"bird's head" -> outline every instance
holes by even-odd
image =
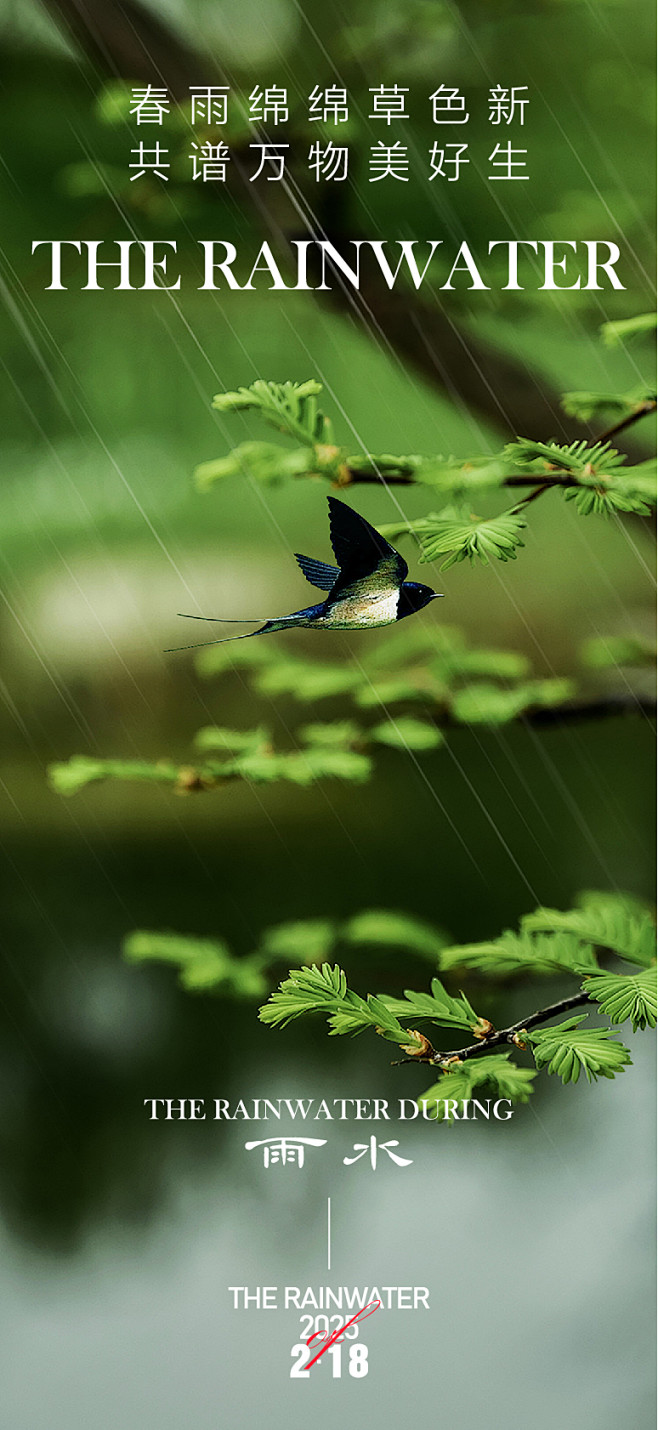
[[[406,581],[401,585],[398,612],[398,619],[422,609],[434,599],[439,599],[443,593],[437,593],[425,584],[410,581]]]

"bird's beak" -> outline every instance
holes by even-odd
[[[433,593],[430,599],[436,599],[443,598],[444,593]]]

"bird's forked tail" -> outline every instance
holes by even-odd
[[[254,631],[231,637],[224,637],[217,640],[193,643],[189,645],[167,649],[164,653],[171,653],[239,640],[258,635],[279,628],[277,623],[267,620],[264,625]],[[245,624],[252,623],[245,620],[239,620],[198,616],[185,613],[178,613],[182,618],[229,624]]]

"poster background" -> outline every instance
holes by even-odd
[[[186,584],[208,610],[289,601],[289,549],[326,551],[324,492],[311,482],[267,493],[236,480],[201,498],[190,486],[191,468],[240,441],[241,421],[223,422],[208,407],[213,392],[255,379],[320,376],[342,441],[355,429],[368,449],[471,453],[524,427],[535,390],[630,389],[648,370],[645,348],[603,349],[598,324],[650,308],[652,85],[650,11],[643,5],[362,6],[346,18],[337,5],[172,5],[166,15],[184,47],[209,49],[245,91],[256,81],[286,83],[301,94],[333,77],[322,47],[357,88],[397,79],[423,97],[434,58],[482,105],[490,82],[529,83],[529,184],[505,185],[504,211],[476,167],[441,192],[415,176],[400,216],[398,191],[359,179],[349,193],[349,220],[388,237],[464,231],[475,243],[505,233],[619,238],[629,291],[596,295],[460,293],[448,312],[469,342],[537,376],[489,410],[467,403],[366,331],[362,318],[303,295],[196,293],[191,238],[213,233],[259,242],[256,207],[188,193],[132,205],[127,218],[142,237],[177,237],[188,279],[182,295],[48,293],[28,250],[35,236],[124,236],[126,218],[92,181],[98,163],[125,174],[128,136],[98,117],[99,72],[40,6],[22,0],[3,7],[4,288],[2,465],[3,699],[4,1013],[2,1131],[4,1381],[10,1430],[237,1425],[332,1424],[337,1412],[373,1426],[386,1416],[454,1418],[466,1429],[527,1412],[536,1426],[651,1424],[648,1210],[654,1194],[647,1119],[652,1095],[651,1039],[631,1039],[636,1065],[615,1083],[562,1090],[543,1079],[533,1102],[506,1125],[404,1130],[413,1168],[341,1168],[355,1124],[331,1127],[327,1159],[281,1181],[248,1161],[241,1127],[147,1125],[144,1096],[411,1096],[424,1089],[421,1072],[389,1069],[386,1048],[328,1042],[320,1025],[277,1034],[256,1025],[252,1009],[184,995],[167,969],[127,969],[118,956],[122,937],[137,925],[219,935],[247,954],[264,928],[282,920],[390,904],[440,923],[456,940],[492,936],[540,900],[560,908],[583,886],[651,894],[651,730],[640,718],[546,731],[455,732],[451,749],[423,759],[423,774],[391,752],[366,790],[228,787],[219,797],[179,802],[160,791],[107,785],[67,802],[47,789],[46,764],[77,752],[155,757],[185,744],[209,713],[230,725],[253,721],[253,698],[239,679],[211,688],[161,650],[180,639],[176,616]],[[651,542],[641,522],[584,521],[555,497],[536,506],[527,548],[515,564],[442,574],[447,619],[488,643],[525,650],[543,670],[570,671],[585,638],[647,623]],[[433,1312],[371,1321],[371,1372],[366,1382],[288,1381],[295,1318],[229,1312],[228,1284],[428,1284]],[[357,491],[354,503],[374,522],[395,515],[385,492]],[[327,1279],[322,1248],[327,1194],[335,1207],[335,1268]],[[327,656],[360,650],[358,641],[327,636]],[[283,729],[292,707],[280,701],[265,716]],[[409,126],[419,154],[428,137],[418,117]],[[382,983],[401,974],[384,963],[367,974]],[[408,493],[407,515],[426,510],[423,493]],[[470,856],[452,838],[449,820],[459,822]],[[475,120],[469,141],[491,140]],[[410,962],[404,982],[426,976]]]

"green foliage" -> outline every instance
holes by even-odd
[[[378,645],[366,651],[357,665],[314,661],[282,653],[274,643],[260,646],[257,660],[239,654],[239,667],[252,666],[252,682],[257,692],[267,696],[286,694],[305,704],[346,695],[361,712],[408,703],[425,706],[429,720],[396,714],[385,723],[368,728],[339,722],[337,729],[352,731],[349,737],[360,749],[373,742],[420,750],[438,747],[442,742],[440,723],[501,725],[536,710],[558,707],[578,692],[575,682],[560,678],[541,680],[526,679],[530,664],[522,653],[469,647],[460,631],[438,625],[430,631],[407,631],[402,640],[394,629]],[[225,646],[201,652],[198,669],[206,676],[221,674],[230,669]],[[306,739],[305,731],[326,727],[306,726],[300,733]]]
[[[194,738],[194,745],[201,750],[205,750],[234,752],[249,751],[256,749],[266,750],[269,746],[269,733],[261,727],[245,731],[237,731],[222,727],[211,726],[203,728],[197,732]]]
[[[293,970],[260,1010],[259,1017],[267,1024],[284,1026],[303,1014],[321,1012],[327,1017],[331,1034],[356,1034],[370,1027],[387,1039],[395,1042],[412,1055],[422,1052],[426,1041],[421,1033],[403,1025],[402,1021],[430,1020],[441,1027],[458,1027],[475,1033],[481,1028],[481,1021],[464,995],[451,997],[436,977],[432,980],[430,994],[406,990],[403,1000],[368,993],[365,1000],[348,988],[346,975],[338,965],[325,964]]]
[[[436,1102],[436,1109],[429,1115],[435,1120],[450,1123],[455,1120],[455,1110],[449,1103],[454,1100],[458,1105],[457,1116],[461,1120],[463,1100],[470,1101],[473,1093],[477,1088],[489,1092],[497,1097],[521,1104],[527,1103],[534,1089],[532,1085],[537,1074],[535,1070],[521,1067],[510,1059],[510,1052],[487,1055],[462,1063],[453,1070],[446,1071],[418,1100],[419,1104]]]
[[[386,1004],[373,995],[368,995],[366,1000],[348,989],[346,976],[340,967],[325,963],[320,967],[313,967],[291,971],[288,977],[259,1012],[260,1019],[267,1024],[284,1026],[302,1014],[320,1012],[327,1017],[331,1034],[356,1034],[372,1026],[384,1037],[402,1045],[407,1043],[412,1035],[397,1020]]]
[[[634,338],[652,334],[656,331],[657,315],[654,311],[646,314],[637,315],[629,319],[606,322],[601,326],[601,333],[605,344],[609,347],[624,343]]]
[[[476,558],[486,565],[493,559],[504,561],[516,559],[516,548],[523,546],[521,535],[526,526],[524,516],[514,509],[492,518],[471,517],[467,520],[459,519],[454,510],[429,515],[416,521],[382,525],[380,529],[383,535],[392,539],[404,534],[415,534],[420,538],[422,553],[420,559],[423,563],[432,562],[447,551],[451,553],[440,569],[445,569],[468,558],[472,563]]]
[[[377,743],[397,748],[420,752],[437,748],[443,743],[443,736],[440,730],[429,722],[416,719],[410,716],[395,717],[377,725],[370,730],[370,738]]]
[[[566,912],[541,907],[523,919],[523,930],[531,935],[538,931],[549,931],[568,934],[586,943],[610,950],[631,963],[649,966],[656,959],[656,934],[655,923],[648,908],[628,896],[587,892],[580,895],[577,908]]]
[[[399,1017],[411,1020],[428,1019],[443,1027],[458,1027],[468,1031],[475,1032],[479,1030],[480,1020],[465,996],[453,997],[448,994],[438,978],[432,978],[430,994],[405,990],[403,999],[387,998],[383,999],[389,1010]]]
[[[223,478],[245,475],[270,486],[300,476],[322,475],[340,488],[358,481],[391,481],[421,484],[445,495],[452,505],[415,520],[386,524],[379,529],[391,540],[410,533],[420,539],[422,563],[447,555],[442,570],[462,561],[515,560],[526,524],[523,498],[511,508],[489,517],[474,516],[467,507],[474,494],[491,492],[509,485],[548,486],[557,484],[583,515],[626,511],[646,515],[656,502],[654,462],[627,466],[625,456],[605,442],[577,442],[564,446],[519,438],[497,454],[476,454],[467,460],[437,456],[356,454],[334,445],[330,424],[316,404],[323,385],[312,379],[300,384],[256,381],[248,388],[215,396],[213,406],[224,414],[256,410],[269,424],[301,445],[293,451],[268,443],[246,441],[224,457],[201,464],[194,473],[199,489],[206,490]],[[627,421],[655,410],[655,395],[645,388],[626,394],[566,393],[562,402],[568,412],[587,420],[606,407]]]
[[[425,689],[422,683],[416,683],[415,672],[413,676],[393,675],[387,678],[373,679],[363,683],[353,691],[353,698],[357,706],[363,709],[386,707],[403,702],[427,702],[431,681],[425,683]]]
[[[318,408],[316,399],[322,390],[322,384],[313,379],[301,383],[287,382],[282,384],[257,380],[247,388],[241,388],[236,391],[217,394],[212,401],[213,408],[223,413],[257,409],[269,425],[286,434],[310,445],[322,441],[331,441],[327,420]]]
[[[594,670],[605,670],[622,666],[654,667],[656,659],[656,642],[637,636],[608,636],[593,638],[584,644],[582,655],[584,664]]]
[[[626,466],[627,457],[605,441],[591,445],[584,441],[562,446],[553,442],[547,443],[519,439],[505,450],[516,465],[548,479],[557,472],[567,473],[572,482],[563,488],[565,499],[574,501],[580,514],[608,515],[620,510],[648,516],[656,502],[655,462],[644,462],[631,467]]]
[[[629,1050],[616,1040],[609,1029],[584,1029],[580,1027],[586,1014],[565,1021],[556,1026],[538,1030],[526,1035],[533,1046],[536,1064],[539,1069],[546,1067],[548,1072],[559,1076],[564,1084],[577,1082],[583,1070],[589,1082],[596,1081],[599,1076],[611,1078],[632,1062]]]
[[[268,698],[286,696],[305,706],[342,697],[353,704],[354,716],[306,723],[293,733],[294,749],[277,750],[265,725],[239,731],[209,724],[194,735],[195,756],[189,761],[100,759],[81,754],[49,767],[51,785],[59,794],[75,795],[88,784],[112,780],[160,784],[180,794],[214,790],[235,779],[261,784],[283,781],[306,787],[326,778],[361,783],[372,775],[376,750],[383,747],[421,754],[440,749],[445,742],[442,726],[458,725],[498,727],[540,711],[564,708],[580,693],[578,683],[564,678],[530,679],[528,659],[519,652],[470,647],[461,633],[449,626],[390,631],[378,644],[367,648],[358,662],[312,660],[292,653],[272,640],[221,644],[202,650],[197,661],[201,675],[212,677],[246,669],[254,694]],[[586,650],[586,659],[601,666],[608,655],[647,660],[650,648],[634,639],[614,638]],[[413,713],[404,712],[404,705],[413,705]]]
[[[433,926],[415,917],[386,910],[365,910],[349,920],[340,931],[340,940],[349,945],[360,947],[371,945],[382,948],[391,947],[426,958],[436,965],[439,951],[446,938]]]
[[[330,954],[336,939],[337,932],[335,922],[325,919],[289,921],[275,926],[262,935],[258,951],[260,956],[268,963],[281,961],[286,962],[295,959],[307,963],[324,962]]]
[[[217,991],[238,998],[252,999],[260,997],[267,991],[268,983],[263,971],[264,960],[258,955],[240,959],[233,956],[223,941],[144,931],[135,931],[124,941],[123,952],[127,961],[132,963],[163,962],[178,967],[180,982],[186,990],[198,992]]]
[[[309,475],[314,469],[312,450],[303,448],[288,451],[275,444],[262,442],[244,442],[226,456],[200,464],[195,468],[194,477],[197,489],[202,492],[208,491],[220,480],[237,476],[249,477],[267,486],[278,486],[288,478]]]
[[[651,413],[656,409],[656,394],[644,386],[624,394],[581,391],[566,393],[562,395],[562,407],[567,414],[575,417],[584,422],[589,422],[607,412],[612,413],[620,420]]]
[[[362,683],[363,675],[346,663],[332,665],[324,662],[307,660],[289,655],[277,656],[275,651],[271,662],[262,668],[255,681],[258,690],[269,697],[292,693],[300,702],[308,703],[352,692]]]
[[[74,795],[90,783],[101,782],[108,779],[177,785],[181,775],[180,767],[167,760],[156,762],[133,760],[96,759],[79,754],[65,762],[51,764],[48,772],[51,785],[55,792],[67,796]]]
[[[225,751],[227,755],[237,751],[234,757],[221,761],[207,760],[199,764],[176,764],[168,760],[154,761],[95,760],[85,756],[73,756],[68,762],[50,766],[49,777],[53,788],[60,794],[76,795],[86,784],[108,780],[165,784],[181,795],[215,789],[234,780],[263,784],[285,781],[304,787],[327,777],[358,783],[369,779],[372,763],[366,754],[341,743],[312,743],[301,749],[288,752],[276,752],[270,745],[264,731],[238,732],[207,726],[198,733],[195,742],[202,751]]]
[[[575,693],[575,686],[570,680],[557,678],[522,683],[512,688],[506,688],[487,682],[479,682],[466,686],[454,694],[451,704],[451,714],[459,723],[498,725],[504,724],[532,710],[560,706]]]
[[[593,949],[574,934],[561,932],[539,935],[528,933],[525,928],[520,934],[506,929],[496,940],[475,944],[442,948],[439,957],[439,965],[442,970],[469,969],[498,977],[526,973],[537,975],[553,975],[561,971],[580,974],[598,972],[598,965]]]
[[[633,1030],[656,1026],[657,1012],[656,968],[652,967],[634,975],[606,974],[589,979],[585,987],[589,997],[598,1003],[600,1011],[609,1017],[612,1023],[619,1024],[631,1019]]]
[[[326,471],[334,477],[338,469],[330,422],[318,408],[317,397],[323,388],[320,383],[313,379],[300,384],[289,382],[283,384],[258,380],[248,387],[216,395],[211,403],[214,409],[223,413],[230,413],[257,410],[265,421],[278,431],[303,445],[292,451],[271,443],[247,440],[224,457],[200,464],[195,470],[195,481],[199,491],[208,491],[218,480],[243,475],[269,486],[279,484],[287,479]]]
[[[468,1101],[479,1087],[517,1103],[528,1101],[536,1071],[543,1068],[575,1083],[583,1070],[588,1080],[612,1076],[631,1061],[628,1051],[604,1028],[582,1028],[586,1013],[551,1027],[537,1028],[541,1015],[530,1015],[531,1032],[519,1023],[499,1034],[464,993],[451,991],[438,976],[431,977],[429,990],[405,989],[402,997],[355,993],[336,957],[337,951],[393,950],[428,961],[446,972],[467,968],[487,975],[569,975],[597,1010],[616,1024],[631,1019],[634,1030],[656,1025],[656,969],[649,966],[637,974],[603,973],[584,933],[557,927],[541,933],[526,926],[548,915],[555,923],[569,916],[542,909],[524,919],[521,933],[507,931],[490,943],[449,947],[442,932],[414,916],[383,909],[369,909],[343,922],[329,918],[289,921],[263,931],[257,948],[246,957],[235,957],[224,941],[140,931],[127,938],[123,954],[132,963],[155,961],[175,966],[185,989],[240,998],[260,998],[271,986],[269,971],[275,964],[298,962],[260,1008],[259,1017],[267,1025],[284,1027],[300,1016],[324,1014],[332,1035],[354,1035],[369,1029],[398,1046],[409,1059],[434,1066],[439,1079],[420,1100],[439,1101],[435,1119],[450,1121],[454,1111],[444,1103]],[[608,950],[617,951],[612,939],[636,952],[637,928],[621,937],[622,920],[649,918],[647,910],[630,896],[583,894],[574,913],[584,912],[608,931]],[[417,1025],[427,1022],[454,1035],[458,1029],[473,1043],[453,1052],[439,1053]],[[518,1065],[501,1042],[515,1042],[519,1049],[532,1048],[537,1070]],[[644,954],[644,933],[638,936]]]

